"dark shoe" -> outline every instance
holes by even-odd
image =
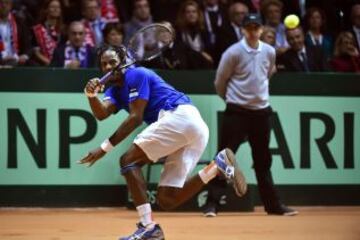
[[[207,204],[203,212],[203,216],[206,217],[215,217],[217,216],[217,212],[216,205],[212,203],[208,204]]]
[[[290,216],[294,216],[299,214],[299,212],[295,210],[284,205],[281,205],[280,207],[273,209],[267,211],[267,214],[270,215],[275,215]]]
[[[137,230],[132,234],[126,237],[123,237],[118,240],[164,240],[164,234],[160,226],[161,225],[156,224],[150,227],[146,227],[144,226],[140,223],[138,223],[137,226]]]
[[[219,152],[215,158],[215,162],[223,177],[225,177],[226,181],[233,186],[234,189],[236,194],[240,197],[241,197],[246,194],[247,188],[247,184],[245,178],[236,161],[235,155],[230,149],[226,148]]]

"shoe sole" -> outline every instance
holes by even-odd
[[[244,175],[238,165],[236,161],[235,154],[230,149],[226,148],[225,151],[226,155],[230,165],[234,166],[234,174],[233,187],[237,196],[242,197],[246,194],[247,190],[247,184]]]
[[[275,212],[270,212],[266,213],[269,215],[278,216],[295,216],[299,214],[299,212],[297,211],[292,211],[290,212],[276,213],[277,212],[273,213]]]
[[[213,212],[208,212],[210,213],[204,213],[204,215],[202,216],[210,218],[212,217],[216,217],[217,215],[217,214]]]
[[[293,212],[289,212],[282,214],[285,216],[295,216],[299,214],[299,212],[297,211],[291,211]]]
[[[165,240],[165,238],[162,230],[159,226],[158,232],[155,232],[153,236],[150,237],[146,236],[137,236],[140,238],[138,239],[154,240]],[[122,237],[117,240],[120,240],[128,239],[131,237],[129,236],[125,237]]]

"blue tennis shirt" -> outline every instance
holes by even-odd
[[[118,110],[124,109],[129,113],[129,104],[137,99],[142,99],[147,101],[147,105],[144,111],[144,120],[148,125],[156,121],[157,121],[160,110],[170,110],[175,109],[178,105],[187,104],[192,104],[190,99],[183,93],[176,90],[164,81],[161,77],[151,70],[143,67],[134,67],[126,70],[124,77],[124,82],[123,86],[110,86],[105,92],[104,100],[108,100],[115,104]]]

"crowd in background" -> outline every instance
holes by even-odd
[[[241,28],[243,19],[249,12],[261,14],[264,26],[262,40],[276,48],[278,71],[327,71],[360,72],[360,1],[348,0],[200,0],[86,0],[80,1],[60,0],[0,0],[0,67],[9,66],[43,66],[62,67],[70,69],[96,67],[96,48],[104,44],[117,45],[125,44],[135,31],[154,22],[169,21],[176,30],[176,42],[158,58],[147,64],[148,67],[167,69],[215,69],[224,50],[244,37]],[[301,18],[301,26],[288,30],[283,23],[283,18],[289,14],[295,14]]]

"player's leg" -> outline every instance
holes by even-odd
[[[222,175],[229,180],[237,180],[238,168],[234,166],[235,160],[234,156],[229,149],[219,152],[213,161],[209,165],[202,169],[194,176],[188,179],[189,175],[195,167],[205,148],[208,138],[208,132],[206,127],[200,125],[198,132],[198,136],[190,143],[167,157],[165,161],[164,166],[159,185],[157,197],[158,203],[161,207],[167,210],[174,209],[189,199],[201,190],[204,185],[206,184],[219,174]],[[244,186],[246,189],[246,184],[244,179],[240,179],[241,183],[241,187],[240,191],[244,191]],[[238,186],[233,186],[239,190]]]
[[[200,171],[194,176],[185,181],[192,170],[192,168],[188,169],[186,166],[187,161],[182,158],[169,162],[166,161],[158,189],[157,198],[159,206],[166,210],[170,210],[176,208],[189,199],[201,190],[203,186],[207,184],[212,179],[218,175],[221,175],[229,181],[231,179],[234,188],[240,196],[241,195],[245,194],[247,186],[244,177],[238,168],[234,166],[235,160],[234,155],[230,149],[225,149],[218,153],[214,161]]]
[[[141,222],[137,225],[138,229],[132,235],[119,239],[122,240],[133,239],[133,237],[138,236],[144,236],[140,239],[164,239],[164,235],[162,230],[159,225],[154,222],[152,215],[151,205],[150,204],[147,197],[147,186],[141,170],[141,167],[152,162],[143,151],[142,149],[137,146],[138,145],[133,144],[127,152],[120,158],[120,162],[121,172],[125,178],[127,183],[128,190],[132,197],[133,201],[138,213]]]
[[[158,187],[157,198],[157,202],[160,207],[164,210],[171,210],[175,209],[181,205],[192,197],[202,189],[205,184],[198,175],[194,175],[188,180],[182,188],[167,186],[160,186]]]
[[[235,153],[241,143],[246,141],[247,131],[248,133],[247,126],[244,122],[244,118],[239,113],[227,108],[223,115],[222,123],[220,129],[219,137],[218,150],[219,151],[225,148],[229,148]],[[227,183],[225,178],[218,176],[209,182],[208,191],[208,195],[207,199],[206,204],[203,211],[205,217],[212,217],[216,216],[218,206],[222,196],[225,194]]]
[[[136,137],[131,151],[124,155],[122,159],[122,168],[127,171],[122,170],[123,173],[129,185],[129,191],[133,196],[135,205],[140,216],[142,225],[138,225],[138,230],[132,235],[127,238],[122,238],[125,240],[145,232],[150,236],[146,236],[140,239],[163,239],[164,237],[159,225],[155,224],[155,226],[151,216],[151,207],[146,198],[146,185],[142,174],[138,166],[133,164],[138,158],[138,162],[145,163],[152,161],[155,162],[159,159],[169,155],[187,144],[187,140],[183,134],[185,126],[182,117],[173,117],[174,111],[164,111],[166,112],[161,112],[158,121],[150,125],[145,129]],[[140,161],[146,157],[147,161]],[[152,222],[147,226],[143,226],[149,222]]]
[[[160,207],[165,210],[171,210],[179,206],[200,191],[206,183],[201,179],[199,174],[197,174],[188,179],[187,178],[194,168],[206,146],[207,139],[196,146],[199,148],[191,148],[190,146],[186,146],[178,150],[166,158],[161,176],[157,193],[157,202]],[[211,179],[211,175],[215,176],[218,172],[216,167],[209,170],[209,175]]]
[[[147,189],[146,183],[142,173],[141,168],[143,165],[151,163],[151,162],[147,157],[143,151],[136,144],[132,144],[130,148],[120,159],[121,174],[125,177],[127,184],[128,190],[132,197],[135,206],[138,206],[147,203],[148,201],[146,193]]]
[[[201,190],[205,183],[204,180],[208,181],[215,176],[218,172],[216,165],[212,162],[205,170],[201,170],[203,179],[198,174],[187,180],[187,178],[195,167],[206,147],[209,136],[209,129],[196,108],[190,105],[180,106],[176,111],[168,114],[168,119],[164,122],[163,126],[166,131],[157,131],[163,133],[158,139],[178,139],[170,145],[177,147],[177,150],[167,155],[162,172],[157,195],[158,204],[163,208],[169,210],[178,206],[190,198],[195,194]],[[163,144],[166,144],[170,146],[168,140]]]

